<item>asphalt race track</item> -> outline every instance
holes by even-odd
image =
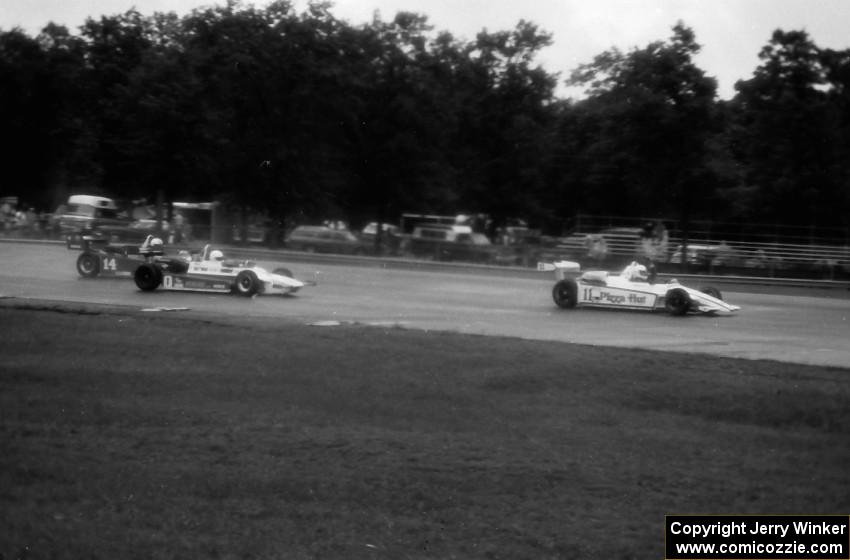
[[[560,341],[603,346],[624,346],[843,367],[850,365],[849,323],[850,295],[845,290],[815,297],[802,289],[793,294],[725,292],[723,298],[744,308],[735,317],[671,317],[666,314],[591,310],[560,311],[551,301],[552,273],[540,273],[539,278],[481,273],[386,269],[376,266],[258,262],[271,269],[276,265],[288,266],[299,279],[317,281],[317,285],[304,288],[294,297],[267,296],[249,299],[231,295],[164,292],[142,293],[128,277],[81,279],[74,269],[78,253],[59,245],[0,243],[0,297],[130,306],[139,309],[189,307],[184,313],[225,319],[234,323],[280,321],[324,325],[354,323]]]

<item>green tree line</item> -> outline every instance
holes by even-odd
[[[558,98],[558,75],[545,71],[535,57],[553,38],[534,23],[521,21],[511,30],[479,33],[472,41],[434,30],[425,15],[401,12],[388,22],[376,15],[370,23],[354,25],[333,16],[331,3],[313,2],[301,13],[282,0],[261,9],[235,2],[186,14],[129,12],[87,20],[77,34],[50,23],[34,38],[18,28],[0,31],[0,115],[4,124],[2,192],[48,210],[70,193],[103,193],[121,199],[216,200],[292,223],[326,219],[394,221],[402,213],[487,213],[499,224],[516,217],[558,234],[571,216],[584,213],[844,227],[850,222],[850,52],[819,48],[805,31],[775,31],[760,53],[760,63],[750,78],[738,82],[733,100],[718,100],[716,82],[693,61],[700,48],[693,31],[682,22],[672,28],[670,37],[626,52],[611,48],[575,70],[566,81],[587,91],[580,100]]]

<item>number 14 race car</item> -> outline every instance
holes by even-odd
[[[132,274],[141,262],[145,262],[146,258],[143,253],[152,241],[148,240],[141,246],[137,245],[113,245],[103,238],[92,236],[79,236],[79,245],[68,245],[69,249],[78,248],[82,250],[76,261],[76,267],[79,274],[85,278],[91,278],[103,275],[117,275],[123,273]]]
[[[665,283],[656,283],[653,273],[644,265],[634,262],[627,266],[618,275],[603,271],[581,271],[578,263],[566,261],[551,263],[538,263],[538,271],[555,271],[556,282],[552,291],[553,300],[560,308],[590,307],[653,311],[664,310],[673,315],[681,316],[690,313],[715,314],[732,314],[741,308],[724,302],[720,293],[716,288],[708,287],[697,290],[683,286],[675,279]]]
[[[252,296],[262,294],[293,294],[307,284],[292,277],[292,273],[287,268],[277,268],[272,273],[250,261],[226,261],[221,251],[212,249],[207,245],[201,254],[193,257],[185,253],[177,257],[166,257],[151,253],[147,261],[138,265],[133,274],[136,286],[143,291],[153,291],[160,287],[165,290],[236,293],[246,296]]]

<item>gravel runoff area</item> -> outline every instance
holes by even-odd
[[[353,325],[318,327],[258,320],[255,324],[188,314],[0,299],[0,558],[279,559],[662,558],[664,514],[810,514],[850,512],[850,370],[691,355]]]

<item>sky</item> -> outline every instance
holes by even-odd
[[[733,97],[735,81],[750,78],[759,64],[758,55],[776,29],[806,31],[819,48],[850,49],[850,0],[336,0],[331,12],[338,18],[357,24],[369,22],[377,10],[383,20],[391,20],[399,10],[424,14],[437,31],[449,31],[458,39],[472,40],[483,29],[493,32],[513,29],[520,20],[530,21],[553,35],[553,44],[538,55],[537,61],[550,73],[559,73],[562,83],[578,65],[591,62],[596,55],[615,47],[625,52],[671,38],[673,26],[679,21],[693,29],[702,50],[695,60],[698,66],[718,81],[718,96],[724,100]],[[121,14],[134,7],[145,16],[158,12],[175,12],[183,16],[195,8],[226,3],[214,0],[0,0],[0,29],[7,30],[18,25],[33,37],[50,21],[67,26],[73,33],[89,17]],[[307,0],[294,0],[293,4],[299,13],[307,6]],[[581,95],[561,85],[558,96]],[[262,0],[242,2],[261,7],[269,3]]]

